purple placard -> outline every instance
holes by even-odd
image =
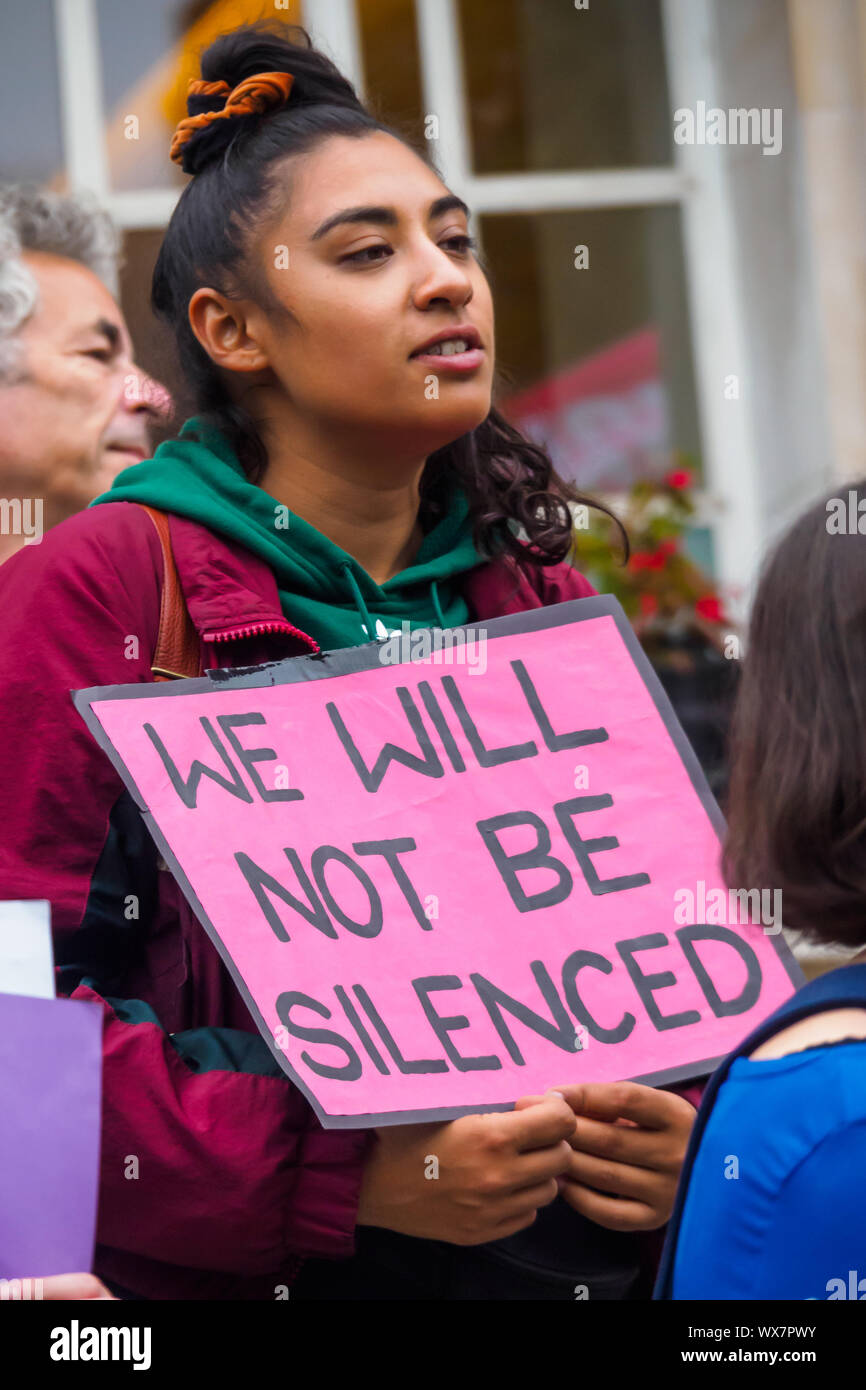
[[[84,1001],[0,994],[0,1278],[37,1278],[92,1269],[99,1173],[102,1018],[100,1007]]]

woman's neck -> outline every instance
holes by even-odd
[[[310,452],[268,444],[268,465],[260,484],[265,491],[352,556],[379,585],[411,564],[424,536],[418,519],[420,479],[425,459],[393,466],[387,471],[380,456],[371,464],[342,448],[337,459],[320,450]]]

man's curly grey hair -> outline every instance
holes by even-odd
[[[116,294],[121,235],[109,214],[88,194],[62,194],[27,185],[0,186],[0,382],[14,374],[19,357],[18,332],[37,306],[38,286],[35,278],[22,259],[22,251],[43,251],[81,263],[90,269]]]

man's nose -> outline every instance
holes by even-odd
[[[133,366],[125,377],[122,398],[123,407],[131,413],[143,412],[156,419],[167,419],[172,413],[174,404],[170,393],[166,387],[139,367]]]

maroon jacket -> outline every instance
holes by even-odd
[[[90,509],[68,520],[0,566],[0,728],[6,773],[0,785],[0,898],[50,898],[60,992],[99,1002],[104,1012],[103,1123],[96,1273],[144,1298],[274,1298],[276,1285],[291,1283],[304,1256],[345,1257],[353,1252],[356,1209],[369,1132],[322,1130],[307,1102],[278,1068],[211,942],[161,861],[130,796],[72,705],[71,689],[149,681],[159,622],[163,559],[154,526],[140,506],[122,502]],[[314,641],[284,620],[272,571],[252,554],[189,520],[171,517],[172,545],[189,613],[202,641],[204,669],[253,664],[318,650]],[[502,558],[468,572],[463,590],[474,619],[482,620],[593,594],[593,587],[566,562],[540,571]]]

